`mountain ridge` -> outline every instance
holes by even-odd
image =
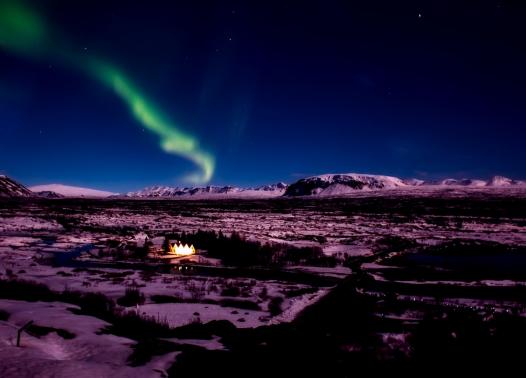
[[[99,198],[103,198],[111,196],[117,194],[112,192],[82,187],[59,184],[48,184],[44,185],[39,185],[33,186],[29,188],[33,193],[45,193],[45,196],[50,196],[50,193],[54,193],[60,196],[67,197],[80,197]]]
[[[34,194],[26,187],[20,183],[12,179],[5,175],[0,175],[0,197],[8,198],[15,197],[29,197]]]
[[[329,173],[302,178],[290,184],[282,182],[257,187],[215,186],[214,185],[193,187],[150,186],[140,190],[120,194],[107,191],[60,184],[37,185],[28,188],[4,175],[0,175],[0,197],[24,197],[61,198],[65,197],[94,198],[192,198],[200,199],[217,198],[261,198],[315,196],[338,196],[361,192],[399,189],[440,188],[453,188],[457,187],[472,189],[526,187],[526,182],[501,176],[493,176],[489,180],[471,179],[456,179],[450,178],[439,180],[427,181],[419,179],[403,179],[393,176],[356,173]]]

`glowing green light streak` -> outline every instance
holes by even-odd
[[[212,177],[214,169],[214,161],[211,155],[199,149],[197,141],[192,136],[186,134],[167,121],[160,111],[153,106],[127,78],[120,71],[106,63],[101,61],[92,61],[89,65],[85,66],[91,73],[107,86],[113,89],[118,96],[128,105],[135,119],[151,131],[158,135],[161,139],[161,148],[168,153],[174,153],[184,157],[190,160],[200,167],[202,171],[202,175],[192,175],[186,177],[187,181],[198,183],[208,182]]]
[[[191,161],[200,168],[200,172],[187,176],[186,180],[196,184],[209,182],[214,172],[215,164],[213,156],[200,148],[197,139],[183,132],[166,118],[145,96],[120,69],[101,59],[89,58],[72,53],[63,48],[61,44],[54,42],[58,38],[50,38],[51,31],[37,13],[15,1],[9,0],[0,0],[0,47],[35,59],[42,57],[56,60],[71,67],[81,70],[115,92],[116,95],[124,101],[134,118],[147,129],[159,136],[161,141],[160,146],[165,152],[181,156]]]

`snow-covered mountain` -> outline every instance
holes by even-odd
[[[437,185],[450,186],[456,186],[477,187],[482,187],[487,185],[487,182],[483,180],[473,179],[445,179],[438,182]]]
[[[184,196],[189,196],[203,194],[226,194],[235,192],[239,189],[231,186],[218,187],[214,186],[200,187],[185,187],[153,186],[134,192],[130,192],[125,195],[128,197],[151,198],[173,197]]]
[[[124,196],[130,198],[182,198],[188,197],[197,198],[213,198],[236,197],[275,197],[283,195],[286,191],[287,185],[283,183],[270,185],[254,188],[242,188],[231,186],[217,186],[195,187],[183,187],[153,186],[139,191],[126,193]]]
[[[40,192],[36,192],[35,194],[40,197],[43,198],[55,199],[59,198],[63,198],[66,196],[57,193],[53,191],[42,191]]]
[[[73,186],[69,186],[60,184],[51,184],[47,185],[39,185],[30,187],[31,191],[38,193],[39,192],[53,192],[65,197],[75,197],[98,198],[102,198],[111,196],[117,194],[111,192],[93,189]]]
[[[425,185],[432,186],[451,186],[474,187],[513,187],[522,186],[526,184],[524,181],[519,181],[511,179],[506,177],[500,176],[494,176],[487,181],[478,179],[454,179],[450,178],[437,181],[433,181],[425,182],[424,186]]]
[[[285,192],[285,196],[330,196],[350,194],[359,191],[394,189],[404,189],[420,190],[420,188],[427,188],[427,190],[435,188],[461,187],[465,188],[504,187],[526,187],[526,182],[514,180],[500,176],[496,176],[487,181],[476,179],[445,179],[438,181],[426,181],[418,179],[400,179],[396,177],[388,176],[364,174],[349,173],[347,174],[328,174],[310,177],[302,179],[290,185]]]
[[[23,185],[8,177],[4,175],[0,175],[0,197],[29,197],[35,194],[30,191],[30,190]]]
[[[525,186],[526,182],[524,181],[520,181],[501,176],[494,176],[487,182],[487,186],[496,187],[520,186]]]
[[[424,180],[412,178],[410,179],[405,179],[403,180],[404,184],[408,185],[409,186],[420,186],[425,184],[426,183]]]
[[[285,192],[288,186],[285,182],[280,182],[276,184],[267,185],[259,187],[252,189],[248,189],[250,190],[268,192]]]
[[[305,178],[299,180],[288,187],[285,193],[286,196],[298,196],[317,195],[324,196],[341,195],[351,193],[357,190],[391,189],[409,186],[397,177],[377,175],[350,173],[346,174],[327,174]]]

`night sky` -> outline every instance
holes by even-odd
[[[286,181],[321,173],[359,172],[423,178],[507,176],[526,179],[526,8],[522,1],[237,1],[172,1],[48,0],[30,1],[0,0],[0,171],[28,185],[58,183],[124,191],[151,185],[229,184],[247,186]]]

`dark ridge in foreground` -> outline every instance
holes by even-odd
[[[4,175],[0,175],[0,197],[6,198],[23,197],[29,197],[35,195],[28,188],[14,180]]]

